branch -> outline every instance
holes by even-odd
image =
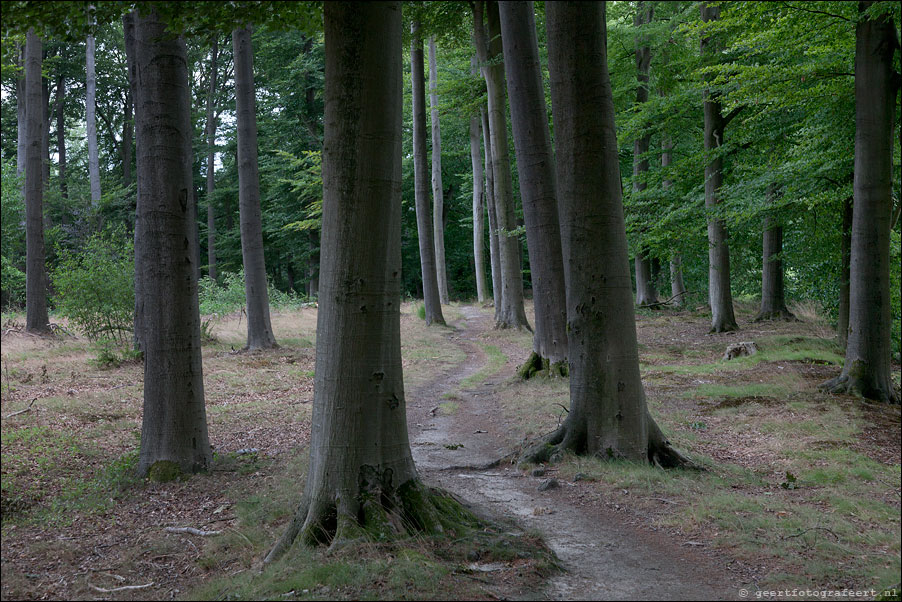
[[[218,530],[210,531],[206,531],[190,527],[166,527],[165,531],[169,533],[184,534],[190,534],[200,536],[208,536],[219,535],[222,531]]]
[[[130,590],[136,590],[150,587],[155,584],[152,582],[145,584],[141,585],[137,585],[123,586],[109,589],[96,586],[88,582],[89,587],[94,590],[101,593],[111,593]]]
[[[833,18],[842,20],[848,22],[852,22],[852,20],[846,17],[832,13],[827,12],[813,9],[804,8],[801,6],[793,6],[786,2],[780,2],[784,7],[789,9],[798,10],[815,14],[821,14]]]
[[[744,104],[743,106],[739,106],[735,108],[722,118],[722,127],[726,128],[727,124],[735,118],[745,107]]]
[[[689,295],[692,291],[685,291],[685,292],[674,295],[669,298],[665,300],[647,304],[638,305],[637,307],[642,308],[650,308],[657,307],[669,304],[670,302],[679,297],[683,297]]]
[[[26,413],[32,409],[32,407],[38,398],[33,398],[27,407],[21,410],[13,412],[8,414],[3,417],[4,419],[8,419],[15,416]]]

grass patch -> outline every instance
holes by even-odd
[[[476,373],[462,380],[460,385],[464,388],[471,388],[479,385],[500,372],[506,364],[508,359],[498,346],[486,344],[481,344],[486,356],[486,365]]]

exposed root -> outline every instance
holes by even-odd
[[[551,360],[543,357],[534,351],[530,356],[525,363],[518,367],[517,372],[519,378],[523,380],[527,380],[535,376],[551,378],[558,377],[566,377],[569,373],[569,367],[566,361],[551,362]]]
[[[833,394],[840,394],[851,395],[884,403],[895,404],[900,404],[900,395],[890,382],[884,387],[877,387],[864,379],[853,376],[852,372],[857,371],[854,365],[849,372],[845,372],[834,378],[820,385],[821,389]]]
[[[798,318],[794,314],[784,307],[780,309],[772,311],[762,311],[752,320],[755,322],[759,322],[776,320],[789,321],[798,321]]]
[[[736,323],[728,324],[720,324],[712,325],[711,329],[709,330],[709,334],[731,332],[737,331],[740,329]]]

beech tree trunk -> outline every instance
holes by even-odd
[[[563,258],[555,176],[555,164],[551,144],[534,18],[533,1],[499,2],[499,10],[512,124],[530,263],[535,313],[535,325],[532,356],[518,369],[521,377],[527,378],[537,373],[548,375],[567,375],[567,321]]]
[[[481,123],[480,116],[474,113],[470,118],[469,132],[471,164],[473,179],[473,200],[472,205],[473,227],[473,243],[475,272],[477,295],[477,301],[482,304],[486,298],[484,223],[485,219],[484,176],[482,159],[480,151]],[[472,71],[476,70],[476,61],[475,56],[471,62]]]
[[[437,532],[450,525],[437,500],[420,482],[409,448],[400,345],[402,68],[400,2],[333,3],[324,4],[326,73],[323,166],[322,288],[317,329],[316,375],[309,468],[301,503],[288,527],[267,558],[269,562],[286,551],[299,534],[306,544],[328,543],[334,545],[367,536],[382,540],[401,532]]]
[[[144,406],[138,474],[165,480],[174,471],[195,472],[207,469],[212,459],[205,415],[200,336],[200,323],[194,261],[192,210],[192,167],[191,148],[193,133],[191,118],[186,47],[183,38],[173,38],[155,12],[146,15],[134,14],[134,61],[136,81],[135,109],[137,129],[138,213],[136,236],[142,242],[135,268],[141,270],[143,304]]]
[[[62,199],[68,199],[68,193],[66,175],[66,169],[67,165],[65,139],[65,95],[66,93],[65,80],[61,70],[57,75],[56,94],[55,104],[57,125],[56,131],[57,141],[58,165],[58,179],[60,194]]]
[[[490,260],[491,276],[495,322],[498,322],[502,305],[503,288],[501,284],[501,272],[499,235],[494,193],[494,184],[493,163],[487,111],[482,107],[480,108],[483,137],[485,176],[485,197],[489,224]]]
[[[686,301],[685,297],[687,293],[683,280],[682,267],[682,259],[680,253],[675,253],[671,258],[670,265],[672,302],[676,305],[680,306],[684,305]],[[667,174],[667,170],[671,164],[672,158],[672,150],[673,146],[671,138],[665,134],[662,140],[662,149],[661,164],[665,174],[662,185],[666,193],[672,188],[673,183]]]
[[[144,241],[140,234],[140,226],[141,216],[136,206],[134,237],[135,263],[135,276],[134,343],[135,350],[144,351],[144,288],[143,279],[144,269],[142,263],[144,254],[143,247]],[[138,101],[136,41],[135,33],[137,11],[133,11],[123,15],[123,31],[126,53],[129,88],[129,93],[134,102]],[[140,172],[136,165],[136,201],[141,192]],[[134,132],[136,150],[140,145],[139,137],[140,133],[136,125]],[[137,108],[135,107],[133,116],[137,117]]]
[[[30,28],[26,36],[25,59],[26,125],[25,190],[26,230],[26,332],[45,333],[49,331],[49,322],[47,306],[47,282],[45,268],[43,209],[43,161],[42,144],[44,132],[42,78],[42,41]]]
[[[779,219],[771,213],[767,213],[764,218],[762,273],[762,293],[761,306],[755,321],[778,319],[793,320],[795,316],[786,308],[784,289],[784,273],[782,261],[782,243],[783,231]],[[767,205],[772,206],[775,202],[777,191],[777,185],[772,183],[768,185],[766,193],[767,197]]]
[[[430,108],[432,151],[432,163],[433,227],[437,281],[440,301],[443,305],[449,303],[449,298],[445,255],[444,232],[444,205],[441,166],[441,137],[438,107],[437,86],[437,63],[434,36],[430,36],[429,43],[429,74]]]
[[[210,76],[208,92],[206,103],[206,123],[205,134],[207,146],[207,163],[206,167],[207,235],[208,274],[211,279],[216,280],[217,276],[215,238],[216,240],[215,215],[215,210],[212,197],[215,187],[215,151],[217,122],[214,109],[214,100],[217,88],[218,62],[218,36],[214,36],[212,45],[210,63]]]
[[[842,230],[841,237],[841,273],[837,331],[840,344],[845,348],[848,340],[850,289],[850,267],[852,236],[853,210],[852,197],[843,200]]]
[[[890,228],[892,217],[893,138],[897,84],[894,80],[893,55],[899,45],[892,17],[866,18],[863,13],[873,2],[859,2],[860,19],[856,27],[855,79],[856,129],[853,193],[854,197],[850,265],[850,292],[848,338],[844,366],[839,376],[824,384],[832,392],[849,393],[884,402],[899,403],[899,395],[893,385],[891,369]]]
[[[557,157],[557,174],[562,230],[568,252],[564,265],[570,272],[567,291],[570,371],[570,410],[563,425],[526,456],[533,461],[552,459],[563,450],[606,458],[619,458],[674,467],[687,461],[670,446],[648,412],[640,376],[632,291],[621,192],[612,94],[606,59],[605,3],[553,2],[546,4],[549,65]]]
[[[425,310],[425,319],[427,326],[433,323],[446,324],[442,314],[440,293],[439,293],[433,237],[433,225],[436,219],[430,219],[428,174],[426,164],[426,126],[423,42],[420,36],[420,24],[414,21],[411,26],[411,66],[413,121],[413,147],[415,190],[415,204],[418,228],[418,235]]]
[[[508,152],[505,92],[505,68],[501,60],[503,53],[498,6],[496,1],[490,0],[485,3],[488,25],[488,37],[483,26],[483,2],[475,2],[474,25],[477,51],[487,88],[489,132],[492,150],[494,189],[494,201],[498,228],[502,294],[500,308],[496,308],[496,328],[530,328],[525,313],[520,243],[518,237],[512,234],[517,228],[514,204],[512,177]]]
[[[277,347],[271,324],[263,243],[257,153],[257,132],[251,27],[236,28],[232,34],[234,57],[239,185],[239,210],[243,263],[244,267],[248,336],[246,349],[253,350]]]
[[[42,140],[41,144],[42,166],[43,190],[48,190],[50,181],[50,134],[51,126],[50,115],[51,111],[49,79],[46,77],[42,77],[41,88],[42,86],[42,103],[41,107],[42,117]],[[47,58],[47,54],[45,50],[42,60]],[[44,220],[48,219],[45,215]]]
[[[731,289],[729,253],[726,227],[724,219],[713,214],[721,200],[720,196],[723,180],[723,158],[717,153],[724,140],[724,130],[729,120],[722,115],[719,94],[706,87],[704,93],[704,140],[705,150],[708,155],[705,170],[705,206],[709,213],[707,226],[709,249],[709,301],[712,313],[712,325],[711,332],[723,332],[739,330],[734,315]],[[720,7],[701,3],[701,15],[704,22],[719,19]],[[703,38],[701,42],[701,54],[720,52],[718,47],[710,38]]]
[[[96,125],[96,84],[95,61],[95,43],[94,36],[89,34],[86,39],[86,123],[90,190],[92,205],[96,207],[101,198],[101,193],[99,167],[99,156]]]

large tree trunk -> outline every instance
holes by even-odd
[[[88,153],[90,191],[92,205],[96,208],[101,198],[101,193],[99,167],[99,156],[96,125],[96,85],[95,62],[95,43],[94,36],[89,34],[86,39],[86,122]]]
[[[62,199],[68,199],[68,194],[66,174],[67,161],[66,157],[65,134],[65,97],[66,91],[65,80],[61,69],[57,75],[56,96],[55,104],[57,125],[56,129],[58,161],[58,179],[60,194]]]
[[[725,219],[709,214],[707,227],[709,248],[709,301],[712,313],[712,332],[723,332],[738,330],[734,314],[731,290],[730,267]],[[705,150],[708,155],[705,168],[705,206],[708,213],[714,213],[721,201],[720,197],[723,180],[723,160],[717,151],[724,141],[724,130],[729,120],[722,115],[719,95],[706,87],[704,93],[704,142]],[[701,15],[704,22],[719,19],[720,7],[701,4]],[[703,38],[701,42],[701,54],[719,52],[718,46],[710,38]]]
[[[269,562],[284,553],[299,534],[307,544],[326,543],[336,545],[368,535],[380,540],[399,532],[440,531],[446,519],[431,493],[420,482],[409,448],[400,345],[401,217],[401,137],[402,129],[401,14],[399,2],[335,3],[324,4],[326,72],[323,168],[324,185],[321,287],[317,333],[316,374],[309,470],[300,506],[288,527],[267,558]]]
[[[134,15],[134,62],[137,81],[135,103],[137,131],[138,215],[137,237],[143,241],[135,267],[142,271],[143,293],[144,407],[138,473],[158,479],[171,478],[171,472],[195,472],[207,469],[212,459],[205,415],[200,336],[200,324],[193,248],[191,147],[193,134],[188,87],[187,53],[184,39],[171,37],[156,12],[146,16]]]
[[[843,201],[842,227],[841,238],[841,261],[840,294],[838,312],[838,322],[837,327],[838,339],[842,347],[846,347],[848,339],[850,291],[850,267],[852,236],[853,210],[853,200],[850,196]]]
[[[890,294],[890,228],[893,207],[892,196],[894,114],[897,85],[894,81],[893,55],[898,46],[895,27],[890,17],[884,16],[877,21],[861,14],[873,3],[859,2],[860,19],[856,28],[855,83],[856,127],[853,196],[854,194],[850,271],[849,333],[843,370],[839,376],[824,385],[831,391],[851,393],[879,401],[898,403],[900,399],[893,385],[890,362],[891,303]]]
[[[489,227],[491,281],[492,285],[494,316],[496,324],[499,318],[502,305],[502,298],[503,290],[501,282],[500,246],[494,192],[494,184],[493,163],[487,111],[482,107],[480,108],[483,138],[485,177],[485,196]]]
[[[473,227],[473,243],[477,301],[482,304],[486,298],[485,255],[484,225],[485,219],[485,208],[483,164],[480,149],[481,125],[480,116],[475,113],[470,118],[469,132],[471,164],[473,179],[473,198],[472,205]],[[471,62],[471,68],[474,72],[476,68],[476,61],[475,56]]]
[[[488,20],[488,37],[484,31],[482,2],[475,2],[474,25],[477,51],[487,88],[489,133],[492,149],[494,188],[494,200],[498,229],[502,292],[500,308],[496,308],[496,328],[530,328],[525,313],[519,237],[512,234],[517,228],[510,161],[508,153],[504,65],[501,61],[503,51],[497,2],[491,0],[485,3]]]
[[[672,449],[649,414],[640,377],[632,292],[622,203],[612,94],[606,60],[605,3],[555,2],[546,4],[549,64],[557,157],[557,176],[563,237],[569,254],[564,263],[569,272],[567,297],[570,364],[570,411],[563,425],[526,456],[533,461],[550,459],[563,450],[606,458],[619,458],[668,466],[682,465],[686,460]]]
[[[419,32],[419,23],[415,22],[411,26],[411,65],[413,128],[413,147],[415,190],[415,202],[425,310],[425,320],[428,325],[434,323],[444,324],[436,270],[435,249],[433,242],[433,225],[436,220],[430,219],[428,174],[426,164],[426,126],[423,42]]]
[[[535,27],[533,2],[529,1],[500,2],[499,9],[513,132],[529,254],[535,312],[535,326],[532,355],[518,372],[526,379],[538,372],[548,375],[565,375],[567,371],[567,345],[565,280],[555,177],[555,164],[551,144]]]
[[[45,334],[49,328],[47,305],[47,283],[45,269],[43,209],[43,161],[42,144],[44,132],[42,78],[42,41],[30,28],[26,38],[25,62],[26,126],[25,197],[26,221],[26,331]]]
[[[443,305],[449,303],[449,298],[445,255],[444,232],[444,214],[445,216],[441,167],[441,138],[439,118],[437,90],[437,63],[434,36],[430,36],[429,43],[429,78],[432,155],[432,177],[431,181],[433,198],[433,226],[437,280],[440,301]]]
[[[216,240],[215,219],[215,210],[212,197],[215,187],[215,151],[217,122],[214,109],[214,100],[217,88],[218,61],[218,36],[214,36],[211,52],[210,65],[210,76],[208,92],[206,103],[206,119],[205,136],[207,145],[206,182],[208,276],[215,281],[217,277],[215,238]]]
[[[251,27],[235,29],[232,34],[234,57],[239,185],[239,208],[243,263],[244,267],[248,336],[246,348],[251,350],[277,347],[271,324],[263,242],[257,152],[257,132]]]
[[[762,273],[762,291],[761,306],[755,321],[778,319],[794,320],[794,315],[786,308],[784,289],[784,271],[782,261],[782,246],[783,231],[779,219],[771,213],[767,213],[764,218]],[[768,185],[766,190],[767,204],[771,207],[775,202],[777,191],[777,185],[772,183]]]

